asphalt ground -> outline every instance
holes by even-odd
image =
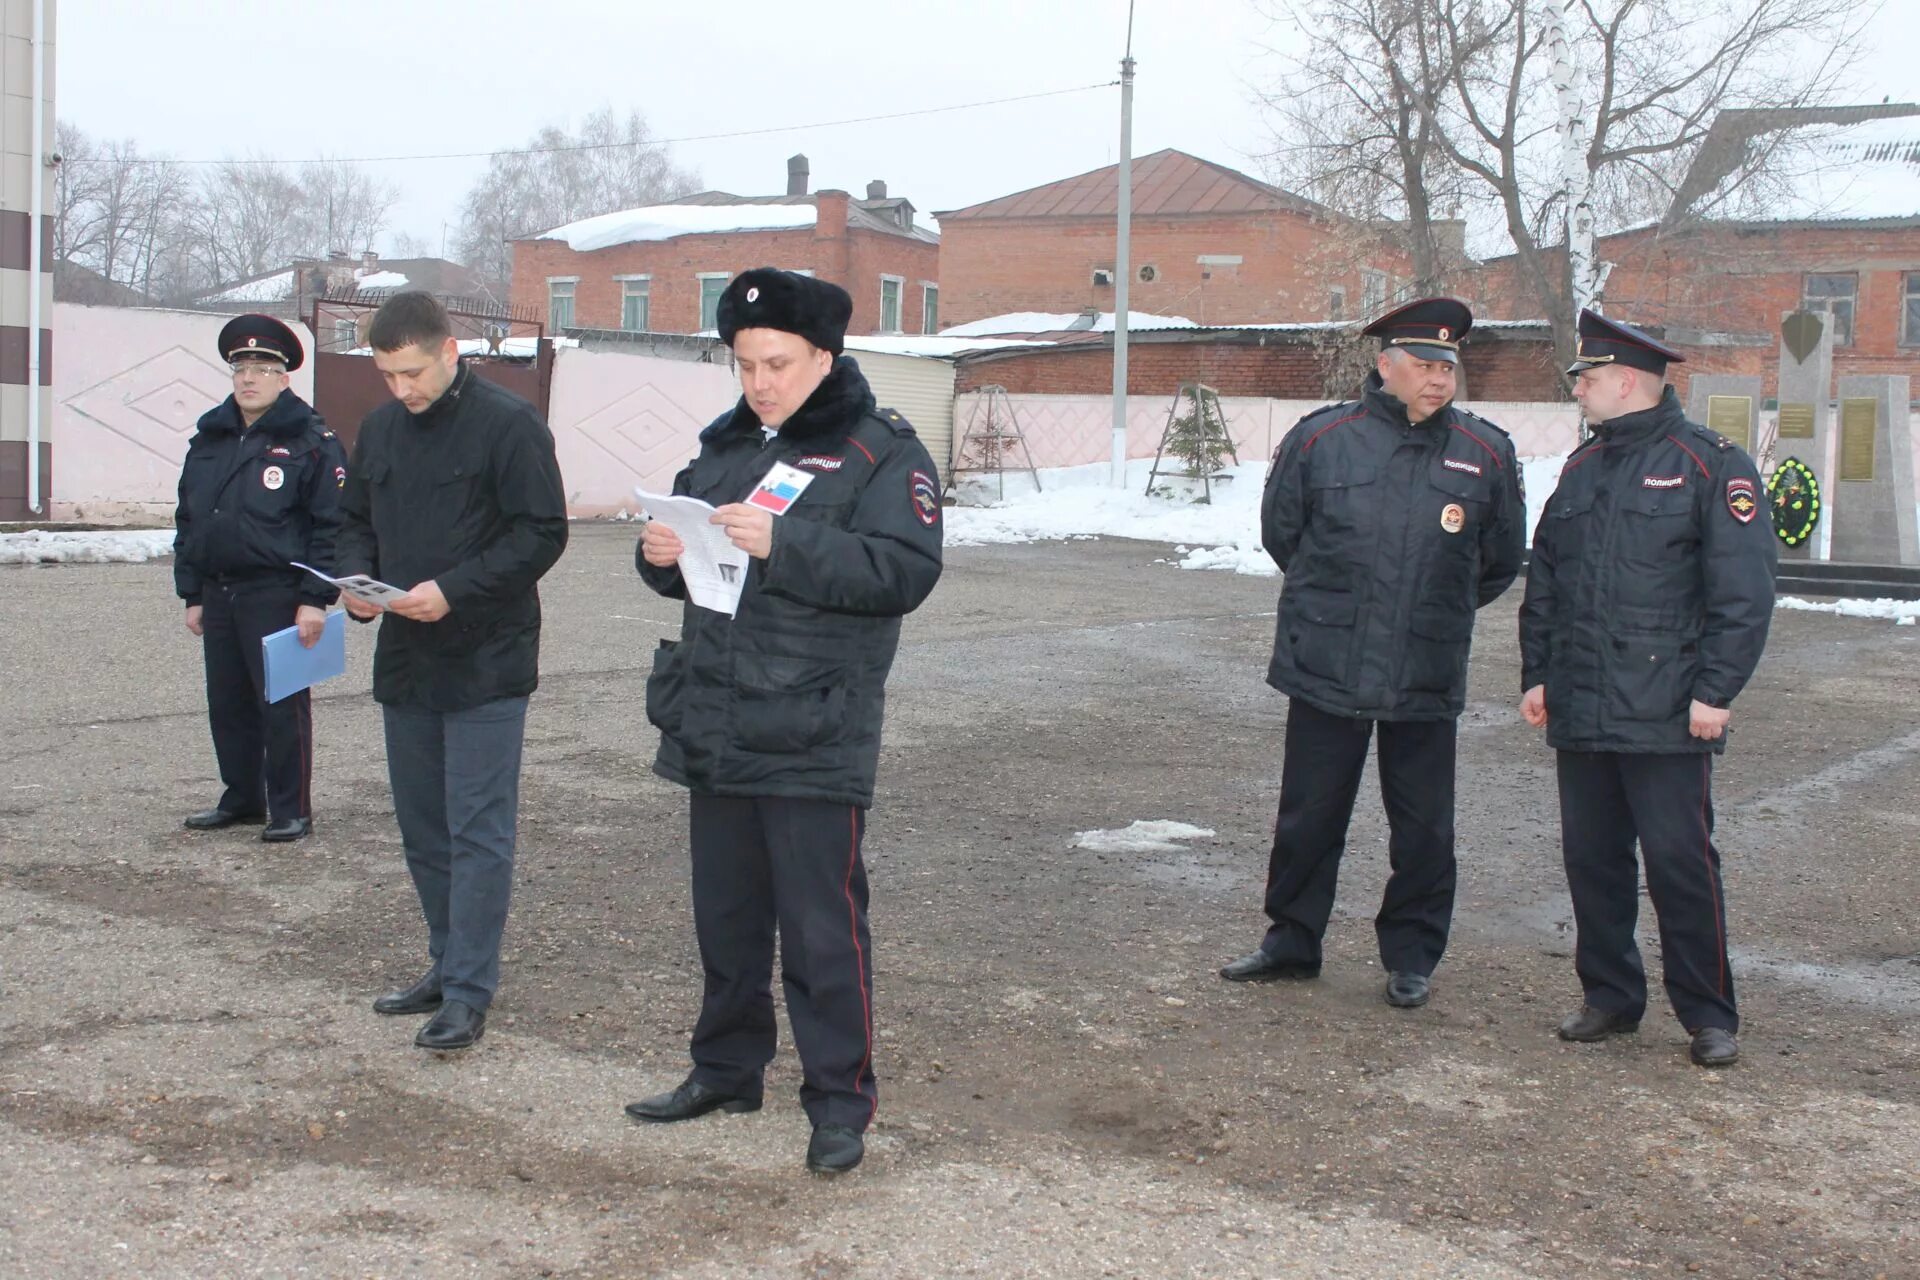
[[[642,1129],[620,1106],[681,1079],[700,980],[688,905],[684,795],[648,772],[655,739],[641,706],[649,653],[679,616],[632,574],[630,528],[582,525],[546,585],[545,674],[529,720],[518,879],[501,992],[481,1046],[444,1057],[410,1047],[417,1020],[372,1015],[369,999],[423,967],[424,937],[392,822],[366,631],[351,635],[350,671],[316,698],[316,836],[291,847],[179,827],[217,794],[197,657],[163,564],[0,568],[0,1276],[1351,1277],[1920,1276],[1920,942],[1915,926],[1920,628],[1783,611],[1716,782],[1743,1031],[1739,1067],[1700,1071],[1657,991],[1640,1033],[1592,1047],[1559,1043],[1552,1028],[1578,1002],[1549,752],[1517,716],[1516,591],[1482,612],[1460,752],[1461,893],[1452,945],[1425,1010],[1388,1009],[1370,927],[1385,871],[1385,827],[1372,781],[1362,790],[1321,980],[1250,988],[1220,982],[1215,968],[1256,944],[1285,701],[1263,685],[1276,581],[1173,569],[1166,546],[1114,540],[953,549],[941,588],[906,625],[869,838],[881,1106],[865,1166],[835,1181],[806,1174],[797,1063],[783,1043],[761,1113]],[[1159,853],[1093,853],[1074,834],[1138,819],[1184,820],[1217,833]]]

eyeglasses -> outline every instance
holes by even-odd
[[[244,380],[256,376],[264,378],[285,374],[286,370],[282,365],[255,361],[234,361],[230,365],[235,380]]]

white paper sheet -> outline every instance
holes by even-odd
[[[731,616],[735,615],[748,570],[748,554],[730,542],[721,526],[709,523],[716,509],[704,501],[692,497],[658,494],[635,488],[635,496],[649,516],[670,528],[680,539],[684,548],[678,564],[692,604]]]
[[[362,574],[355,574],[340,578],[330,576],[301,562],[289,562],[295,567],[303,570],[338,588],[343,593],[361,601],[384,609],[394,601],[407,595],[408,591],[385,583]]]

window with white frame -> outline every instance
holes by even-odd
[[[1385,307],[1388,294],[1388,280],[1385,273],[1364,269],[1361,273],[1362,299],[1362,312],[1364,317],[1370,320],[1377,317]]]
[[[1330,287],[1329,292],[1327,320],[1338,323],[1346,318],[1346,309],[1347,291],[1344,286],[1335,285]]]
[[[619,277],[622,288],[622,305],[621,328],[630,331],[645,331],[649,329],[650,315],[650,276],[641,275]]]
[[[904,282],[902,277],[882,275],[881,280],[880,315],[878,330],[882,333],[902,333],[902,298]]]
[[[1844,347],[1853,345],[1855,311],[1858,285],[1857,274],[1807,274],[1804,278],[1802,309],[1829,316],[1833,329],[1835,347]]]
[[[717,308],[721,297],[732,276],[727,273],[698,273],[700,288],[700,310],[699,329],[704,331],[717,328]]]
[[[575,325],[575,294],[578,277],[549,278],[549,330],[556,333]]]
[[[1920,346],[1920,271],[1906,273],[1904,277],[1901,341],[1903,346]]]
[[[938,332],[938,287],[932,283],[923,283],[922,333],[930,335]]]

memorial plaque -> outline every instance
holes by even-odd
[[[1783,403],[1779,407],[1777,437],[1781,439],[1815,439],[1815,411],[1813,405],[1804,403]]]
[[[1707,406],[1707,426],[1730,440],[1745,450],[1752,451],[1751,433],[1753,402],[1752,397],[1728,395],[1709,395]]]
[[[1849,397],[1841,401],[1840,479],[1844,481],[1872,481],[1875,475],[1875,451],[1878,422],[1878,399],[1874,397]]]

